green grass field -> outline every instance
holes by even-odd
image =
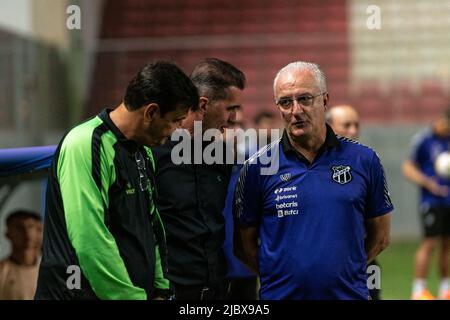
[[[392,243],[377,259],[381,266],[381,275],[382,289],[381,296],[383,300],[388,300],[392,299],[396,300],[400,299],[402,300],[410,298],[412,279],[413,281],[413,260],[415,252],[419,242],[401,242],[397,241]],[[437,262],[436,255],[435,253],[432,263],[428,280],[428,285],[429,289],[433,295],[437,294],[439,278],[437,271]]]

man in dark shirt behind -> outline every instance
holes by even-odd
[[[194,133],[200,135],[209,129],[218,129],[222,132],[235,122],[236,112],[241,106],[241,93],[245,86],[245,75],[233,65],[219,59],[209,58],[197,65],[191,75],[191,79],[199,91],[200,98],[198,106],[190,110],[182,125],[190,134],[191,150],[183,150],[189,154],[182,154],[191,161],[179,164],[173,163],[172,152],[178,141],[168,141],[162,146],[153,149],[156,163],[156,182],[158,189],[158,206],[166,231],[169,259],[169,278],[174,288],[176,299],[207,300],[224,299],[227,289],[226,272],[226,262],[222,248],[225,236],[225,222],[222,214],[232,167],[232,164],[206,164],[202,156],[209,143],[200,141],[200,150],[195,146],[198,141],[193,141]],[[200,123],[202,128],[200,132],[193,129],[198,127]]]

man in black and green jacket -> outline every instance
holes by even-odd
[[[156,197],[153,160],[149,147],[163,143],[186,116],[188,108],[198,103],[198,95],[195,87],[187,76],[174,64],[166,62],[158,62],[146,66],[132,79],[127,88],[123,103],[113,110],[106,109],[96,116],[70,130],[61,141],[57,149],[50,173],[47,192],[43,255],[40,267],[36,299],[150,299],[165,298],[170,294],[169,283],[165,276],[167,270],[166,259],[165,231],[155,205]]]

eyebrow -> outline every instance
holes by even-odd
[[[307,92],[304,93],[292,96],[283,96],[278,99],[280,100],[287,99],[291,99],[293,97],[309,96],[314,96],[312,95],[314,94]]]

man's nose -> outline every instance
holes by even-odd
[[[231,110],[229,116],[228,121],[232,123],[235,123],[236,119],[236,114],[237,116],[236,110]]]
[[[292,114],[299,114],[304,113],[304,111],[303,107],[298,101],[294,99],[293,102],[292,108],[291,110]]]

